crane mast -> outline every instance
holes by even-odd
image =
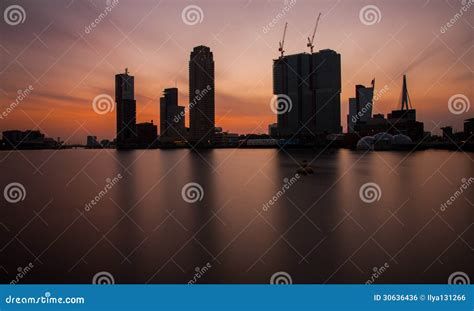
[[[317,29],[321,15],[321,13],[320,12],[317,18],[316,24],[313,32],[311,38],[310,37],[306,38],[308,39],[307,47],[311,48],[310,49],[311,54],[313,53],[314,45],[314,39]]]
[[[288,23],[286,21],[285,25],[283,35],[282,41],[279,42],[279,50],[281,54],[280,58],[283,58],[285,50],[284,52],[284,44],[286,33]]]

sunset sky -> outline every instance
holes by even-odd
[[[341,100],[341,122],[345,129],[349,97],[354,95],[355,84],[369,84],[376,77],[376,90],[387,86],[389,91],[374,104],[375,112],[386,113],[398,107],[403,73],[407,73],[408,86],[413,105],[426,129],[439,134],[439,126],[451,125],[461,131],[463,120],[474,116],[474,107],[457,116],[448,110],[448,99],[455,94],[464,94],[472,103],[474,85],[473,81],[474,5],[444,33],[439,30],[454,17],[466,1],[425,0],[375,1],[340,0],[320,1],[287,0],[191,1],[120,0],[97,26],[87,33],[86,29],[113,0],[28,0],[8,0],[1,3],[2,14],[9,5],[20,5],[26,12],[24,23],[9,25],[2,19],[0,25],[0,96],[0,112],[5,110],[17,97],[17,92],[32,85],[33,90],[16,108],[0,121],[0,130],[15,129],[40,129],[50,137],[58,137],[71,143],[84,143],[86,134],[111,139],[115,137],[115,112],[101,115],[92,110],[92,99],[101,94],[114,95],[114,75],[128,69],[135,78],[138,123],[153,120],[159,124],[159,98],[164,88],[178,86],[180,105],[188,106],[188,59],[193,46],[208,45],[214,53],[216,73],[216,125],[237,133],[266,133],[268,124],[277,121],[269,105],[272,94],[272,59],[279,56],[278,47],[285,21],[289,23],[285,45],[286,55],[307,51],[306,38],[312,31],[319,11],[322,15],[315,41],[317,50],[329,48],[341,53],[343,85]],[[375,5],[380,11],[380,22],[366,26],[358,14],[365,5]],[[182,10],[189,5],[197,5],[202,11],[202,20],[193,26],[183,22]],[[286,12],[282,18],[276,18],[280,12]],[[262,31],[270,22],[269,32]]]

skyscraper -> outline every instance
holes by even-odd
[[[375,80],[372,81],[372,87],[366,87],[363,85],[356,85],[355,89],[356,93],[356,98],[349,98],[349,114],[347,120],[347,125],[348,133],[353,133],[357,122],[369,122],[372,118],[372,113],[373,103],[374,89]]]
[[[322,50],[314,54],[302,53],[284,56],[273,61],[273,94],[287,96],[291,101],[291,108],[277,116],[278,134],[282,137],[294,137],[306,139],[311,139],[321,134],[341,133],[340,115],[341,68],[340,55],[331,50]]]
[[[185,116],[184,107],[178,105],[178,88],[168,88],[164,90],[163,97],[160,98],[160,139],[162,142],[169,141],[175,141],[177,140],[182,141],[186,140],[186,136],[184,124]]]
[[[326,49],[312,54],[312,71],[314,76],[312,86],[315,91],[316,107],[315,116],[315,120],[316,133],[342,133],[340,105],[341,81],[341,55],[331,49]]]
[[[283,137],[289,137],[296,136],[300,137],[310,135],[310,131],[314,132],[314,101],[310,78],[311,68],[311,55],[306,53],[301,53],[292,55],[285,56],[274,61],[273,72],[273,91],[275,95],[285,95],[287,99],[284,98],[278,99],[284,102],[289,98],[290,102],[285,110],[277,115],[278,131],[279,135]]]
[[[115,97],[117,113],[116,114],[116,130],[117,148],[124,148],[131,147],[136,141],[137,136],[136,129],[136,102],[134,96],[134,77],[128,74],[128,70],[126,68],[124,73],[115,75]]]
[[[196,46],[190,54],[189,69],[189,93],[190,133],[189,142],[196,145],[208,145],[214,143],[215,112],[214,65],[213,54],[208,46]]]

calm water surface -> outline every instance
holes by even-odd
[[[198,283],[268,283],[275,272],[284,271],[292,277],[293,283],[363,283],[372,279],[377,283],[446,283],[451,272],[462,271],[474,278],[474,183],[444,211],[439,208],[462,186],[462,179],[474,175],[474,154],[444,151],[362,153],[347,150],[327,151],[302,150],[278,151],[274,150],[218,149],[198,152],[183,149],[118,152],[114,150],[81,150],[0,152],[1,190],[14,181],[21,183],[26,191],[26,199],[14,205],[1,198],[0,221],[0,278],[4,284],[16,278],[19,268],[32,264],[33,268],[21,279],[21,283],[90,283],[97,272],[106,271],[112,274],[116,283],[188,283],[200,268],[203,276],[195,279]],[[313,160],[314,174],[300,177],[283,195],[278,195],[286,179],[295,176],[298,161]],[[366,204],[360,199],[359,188],[370,181],[380,186],[380,200]],[[189,204],[182,198],[182,188],[192,181],[202,186],[202,200]],[[124,176],[89,209],[84,206],[100,194],[109,179],[119,175]],[[275,196],[275,203],[264,210],[262,206]]]

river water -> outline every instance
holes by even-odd
[[[187,149],[118,151],[102,150],[20,151],[0,153],[1,190],[20,184],[20,201],[3,192],[0,213],[0,278],[4,284],[16,280],[20,283],[91,283],[95,274],[112,277],[116,283],[268,283],[276,272],[279,280],[291,278],[294,283],[446,283],[453,272],[462,272],[474,279],[474,186],[468,179],[474,176],[473,153],[443,151],[395,152],[360,152],[345,150],[214,149],[196,152]],[[296,177],[299,162],[309,161],[314,174]]]

